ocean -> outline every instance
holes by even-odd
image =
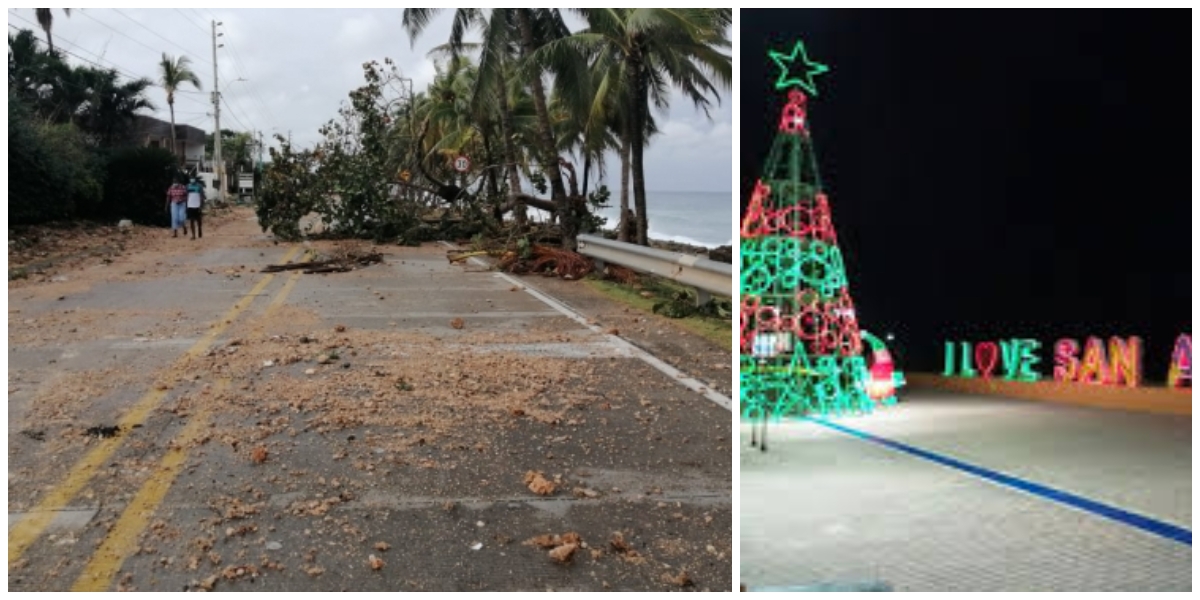
[[[648,233],[650,238],[712,248],[718,246],[733,244],[733,214],[737,201],[733,192],[669,192],[647,191],[646,198],[648,218]],[[609,206],[598,211],[607,219],[607,228],[616,229],[619,216],[619,189],[610,188],[613,193],[608,202]],[[629,200],[632,208],[633,200],[631,191]]]

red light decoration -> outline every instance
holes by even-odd
[[[1076,340],[1068,338],[1064,338],[1057,341],[1055,345],[1055,358],[1054,379],[1057,381],[1075,381],[1079,369],[1079,361],[1076,357],[1079,351],[1079,346]]]
[[[1089,337],[1083,351],[1082,359],[1076,358],[1080,348],[1076,340],[1067,338],[1061,339],[1055,344],[1055,357],[1056,363],[1054,374],[1056,381],[1094,384],[1123,385],[1134,388],[1142,383],[1142,340],[1135,335],[1125,339],[1114,336],[1109,339],[1107,349],[1102,339],[1098,337]]]
[[[808,135],[806,119],[806,113],[805,106],[807,98],[804,93],[798,90],[791,90],[788,96],[789,100],[782,113],[780,122],[779,131],[786,134],[791,134]]]
[[[752,238],[771,234],[774,228],[772,224],[775,218],[774,214],[768,216],[763,206],[770,194],[770,187],[758,181],[753,192],[747,211],[742,223],[741,238]]]
[[[978,343],[975,347],[975,360],[980,373],[983,378],[990,378],[996,366],[999,356],[999,350],[997,344],[991,341]]]

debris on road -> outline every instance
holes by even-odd
[[[577,544],[572,543],[570,544],[565,544],[554,549],[549,552],[549,556],[554,560],[560,563],[567,563],[571,561],[575,552],[578,548]]]
[[[87,429],[85,433],[89,436],[94,436],[98,438],[108,438],[115,437],[120,431],[120,426],[94,426]]]
[[[542,549],[549,549],[548,555],[553,561],[563,564],[570,562],[578,549],[587,546],[577,532],[569,532],[561,535],[555,534],[542,534],[525,541],[524,545],[536,546]]]
[[[638,564],[642,564],[646,562],[645,558],[641,556],[639,552],[631,547],[625,540],[622,532],[614,532],[610,541],[611,548],[628,563]]]
[[[540,496],[548,496],[553,494],[556,489],[556,484],[546,479],[541,471],[528,471],[525,475],[524,482],[532,492]]]
[[[248,575],[252,577],[257,576],[259,572],[256,566],[250,565],[229,565],[222,572],[222,577],[226,580],[235,580]]]
[[[363,255],[349,254],[343,257],[319,261],[267,265],[259,272],[273,273],[291,270],[301,270],[305,274],[340,272],[346,272],[374,264],[382,262],[382,255],[378,253],[371,253]]]
[[[680,587],[687,587],[695,584],[685,570],[681,570],[677,575],[669,572],[662,575],[662,580],[667,583]]]
[[[377,557],[373,554],[370,554],[368,558],[368,563],[371,569],[377,571],[381,569],[386,563],[381,559]]]

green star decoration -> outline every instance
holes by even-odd
[[[828,66],[808,60],[803,41],[797,41],[790,54],[774,51],[768,51],[769,57],[782,69],[775,86],[777,90],[784,90],[793,86],[798,86],[802,88],[814,97],[818,95],[813,77],[828,71]]]

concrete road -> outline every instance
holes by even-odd
[[[935,391],[907,390],[900,404],[868,416],[826,421],[793,420],[770,428],[768,453],[749,447],[749,425],[743,425],[741,460],[741,582],[752,588],[789,589],[820,586],[875,586],[900,591],[1182,591],[1191,590],[1191,418],[1075,407],[992,397],[964,396]]]
[[[609,334],[600,313],[582,314],[529,288],[541,279],[517,280],[474,266],[448,265],[444,247],[384,248],[384,263],[338,274],[259,273],[265,265],[308,259],[310,249],[332,251],[335,244],[275,245],[244,210],[225,222],[208,224],[204,240],[163,240],[107,263],[64,274],[61,281],[9,284],[9,590],[261,591],[574,590],[732,590],[731,444],[727,371],[709,344],[695,363],[686,355],[652,357],[638,344]],[[627,314],[592,296],[576,304]],[[681,332],[688,348],[705,345]]]

